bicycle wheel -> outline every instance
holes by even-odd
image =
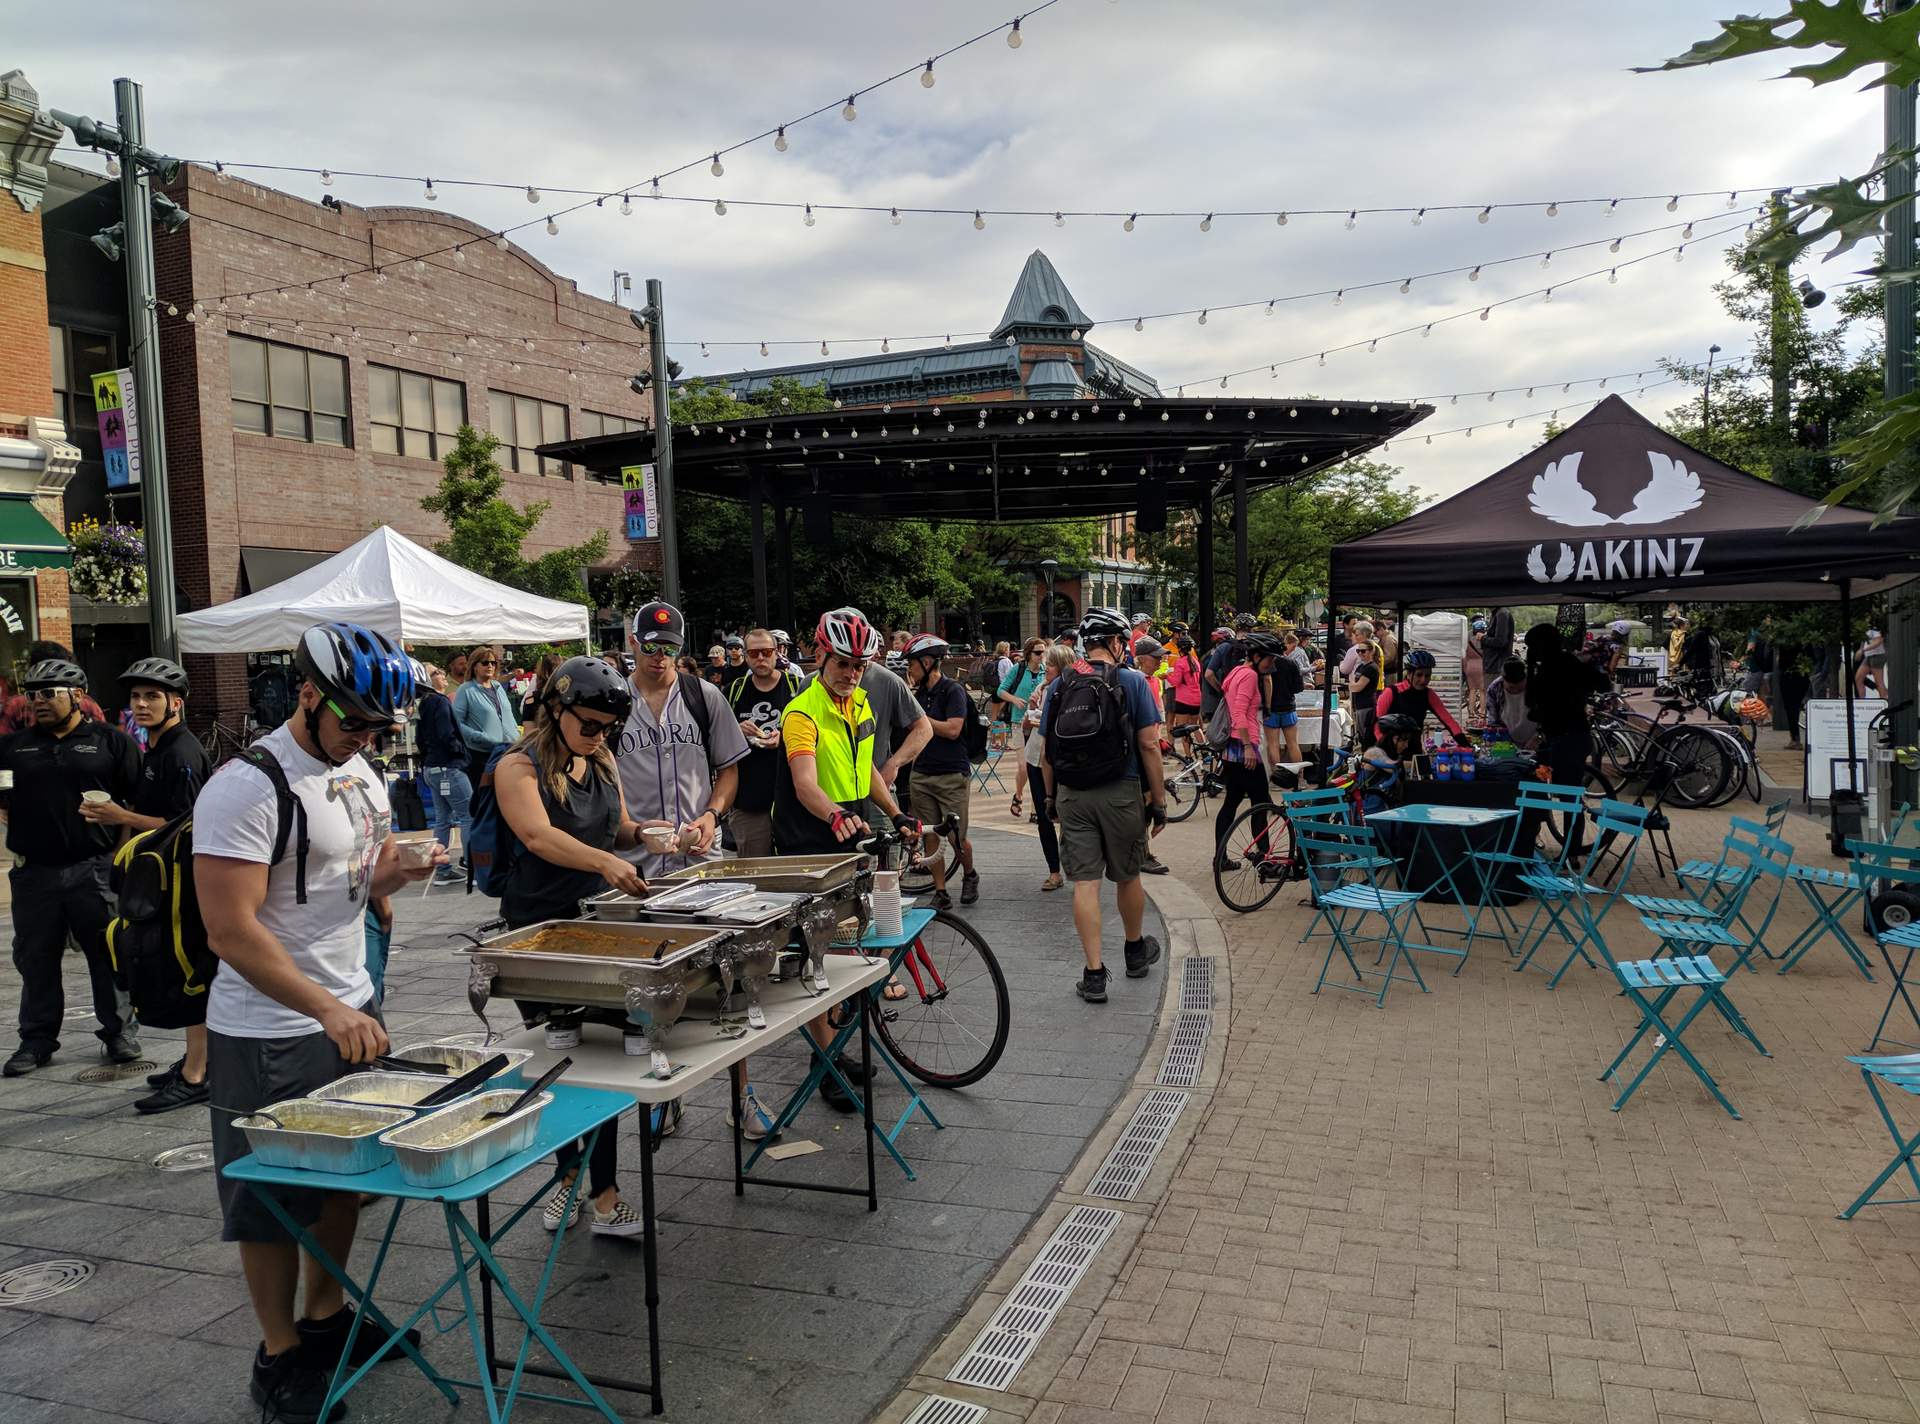
[[[1646,765],[1651,738],[1644,728],[1623,720],[1611,719],[1603,723],[1596,722],[1593,729],[1601,760],[1613,778],[1623,781],[1639,775]]]
[[[1727,777],[1716,796],[1705,805],[1710,809],[1725,804],[1749,787],[1749,768],[1753,770],[1753,800],[1759,801],[1757,764],[1751,761],[1746,744],[1736,731],[1711,725],[1705,729],[1721,747],[1727,763]]]
[[[918,865],[901,871],[901,888],[903,892],[914,894],[931,892],[934,882],[932,871],[928,866]],[[961,874],[960,851],[957,841],[945,837],[942,842],[942,854],[945,861],[945,883],[954,883]],[[1044,815],[1044,805],[1040,809]]]
[[[1290,823],[1279,807],[1255,804],[1242,810],[1216,845],[1213,873],[1216,889],[1223,903],[1238,913],[1249,913],[1269,903],[1284,883],[1295,875],[1296,852]],[[1256,825],[1255,817],[1263,814],[1267,823],[1264,829]]]
[[[1173,763],[1173,769],[1166,774],[1164,781],[1167,799],[1167,818],[1169,822],[1181,822],[1191,817],[1207,797],[1205,765],[1201,760],[1170,754],[1168,760]]]
[[[894,1002],[879,997],[874,1003],[876,1033],[901,1068],[929,1086],[956,1088],[976,1083],[992,1069],[1004,1052],[1010,1028],[1010,999],[1003,973],[988,944],[970,924],[952,913],[938,911],[903,957],[897,979],[909,989],[908,998]]]
[[[1596,759],[1589,759],[1583,770],[1582,786],[1586,793],[1584,813],[1588,818],[1598,816],[1601,801],[1616,798],[1617,785]],[[1568,822],[1565,818],[1548,815],[1545,822],[1548,833],[1556,843],[1564,844]]]
[[[1733,768],[1728,750],[1710,730],[1697,724],[1683,724],[1666,729],[1654,739],[1650,752],[1667,760],[1674,770],[1668,800],[1671,804],[1695,810],[1715,803],[1731,776]]]

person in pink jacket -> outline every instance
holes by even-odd
[[[1229,672],[1221,688],[1231,723],[1230,739],[1222,755],[1221,771],[1225,794],[1215,823],[1216,863],[1222,871],[1239,868],[1225,857],[1222,841],[1244,799],[1262,807],[1273,805],[1262,763],[1263,726],[1262,679],[1271,672],[1275,659],[1285,655],[1281,638],[1264,629],[1251,632],[1245,639],[1245,660]],[[1255,834],[1264,845],[1268,821],[1264,815],[1256,817]]]
[[[1199,719],[1202,692],[1201,665],[1195,653],[1193,639],[1181,633],[1174,638],[1175,652],[1168,662],[1166,680],[1171,702],[1169,709],[1169,737],[1176,742],[1186,739],[1185,751],[1191,755],[1191,734]]]

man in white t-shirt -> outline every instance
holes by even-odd
[[[389,1049],[367,969],[363,916],[370,896],[389,894],[432,873],[433,866],[404,868],[390,837],[391,816],[384,782],[361,752],[408,713],[416,696],[411,660],[385,635],[352,624],[330,623],[307,630],[293,658],[304,681],[292,717],[210,778],[194,808],[195,886],[209,941],[221,963],[208,996],[208,1073],[216,1166],[220,1169],[250,1151],[236,1115],[306,1094]],[[249,1392],[264,1416],[287,1419],[315,1419],[354,1318],[338,1283],[298,1252],[293,1240],[257,1197],[221,1173],[217,1176],[224,1239],[236,1243],[261,1334]],[[278,1189],[276,1198],[338,1264],[348,1260],[357,1221],[359,1195]],[[379,1331],[361,1331],[354,1354],[364,1359],[379,1343]],[[296,1290],[305,1274],[305,1313],[296,1318]]]

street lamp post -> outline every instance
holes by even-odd
[[[1711,431],[1711,379],[1714,357],[1723,349],[1716,343],[1709,346],[1705,383],[1703,387],[1703,427],[1702,431],[1703,443]]]
[[[1051,641],[1055,633],[1054,582],[1058,567],[1057,560],[1049,558],[1041,561],[1040,566],[1046,581],[1044,628],[1044,635]]]

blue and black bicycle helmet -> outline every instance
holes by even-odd
[[[1436,668],[1436,661],[1432,653],[1425,650],[1415,649],[1406,653],[1403,661],[1406,672],[1410,673],[1423,671],[1431,673]]]
[[[389,723],[400,720],[411,708],[417,695],[413,660],[383,633],[353,623],[329,622],[306,630],[293,652],[296,669],[346,716]]]

